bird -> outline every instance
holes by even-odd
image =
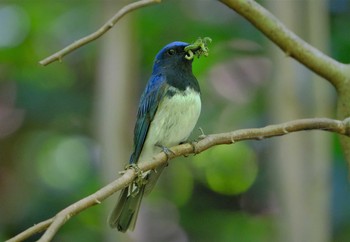
[[[167,154],[172,151],[167,148],[186,142],[196,124],[201,112],[201,106],[200,87],[198,82],[192,71],[193,54],[192,50],[200,54],[204,52],[202,48],[191,48],[189,43],[179,41],[175,41],[164,46],[157,54],[154,61],[152,73],[144,90],[140,99],[134,131],[134,140],[133,151],[130,157],[129,164],[134,166],[143,162],[148,162],[152,160],[153,156],[163,151]],[[135,183],[123,189],[119,195],[119,199],[108,219],[109,226],[117,229],[122,232],[129,230],[134,230],[140,206],[143,196],[149,193],[155,185],[160,175],[167,164],[164,164],[153,170],[148,171],[142,174],[142,182]]]

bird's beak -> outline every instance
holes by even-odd
[[[210,55],[209,54],[209,51],[208,44],[212,41],[211,38],[207,37],[202,38],[198,38],[194,43],[187,46],[183,49],[188,53],[184,57],[188,60],[192,60],[196,55],[198,58],[203,55],[206,56]]]

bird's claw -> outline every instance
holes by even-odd
[[[156,144],[156,146],[162,149],[162,150],[165,154],[167,158],[167,162],[169,160],[171,155],[176,155],[172,150],[167,147],[164,146],[159,144]],[[168,166],[168,163],[167,164]]]
[[[143,175],[142,174],[142,170],[136,165],[138,164],[133,163],[131,164],[126,165],[125,170],[132,169],[134,170],[137,176]]]
[[[136,174],[136,178],[135,179],[129,187],[129,191],[131,196],[136,196],[139,192],[141,186],[146,184],[147,182],[148,181],[144,178],[142,170],[134,163],[130,164],[128,164],[125,168],[125,170],[132,169],[134,170]],[[122,172],[125,173],[125,171]]]

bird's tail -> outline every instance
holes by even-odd
[[[145,185],[141,185],[138,189],[140,190],[135,194],[129,191],[129,187],[124,188],[121,192],[119,198],[118,202],[109,217],[108,222],[111,228],[116,228],[122,232],[126,232],[128,229],[132,231],[135,227],[136,222],[139,210],[143,195],[144,195]]]
[[[166,166],[167,165],[161,165],[155,170],[150,171],[145,175],[143,184],[139,185],[134,184],[131,186],[124,188],[121,192],[117,203],[109,217],[108,222],[111,228],[117,228],[120,232],[125,232],[129,229],[130,230],[134,230],[135,226],[143,195],[148,195],[155,185],[161,173]],[[133,188],[137,187],[137,193]]]

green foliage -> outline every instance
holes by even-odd
[[[186,227],[193,233],[190,241],[201,241],[206,242],[213,241],[228,242],[232,241],[243,242],[257,241],[262,242],[274,241],[275,236],[274,223],[273,218],[266,216],[252,216],[242,212],[218,211],[208,210],[210,211],[205,211],[193,213],[192,223],[184,222]]]
[[[93,31],[108,18],[100,9],[101,1],[31,1],[15,0],[0,2],[0,32],[8,34],[0,36],[0,223],[0,237],[1,241],[40,221],[47,219],[69,204],[88,195],[104,184],[99,176],[102,172],[100,157],[97,152],[100,146],[93,135],[97,131],[92,129],[95,89],[101,39],[66,56],[63,63],[55,63],[44,68],[37,64],[39,60]],[[203,105],[199,126],[207,133],[222,132],[239,128],[265,125],[267,120],[265,100],[267,83],[272,68],[265,54],[264,39],[250,24],[227,9],[217,1],[183,1],[163,1],[164,3],[140,10],[131,14],[135,18],[133,31],[137,37],[138,57],[131,69],[140,81],[140,85],[131,87],[135,97],[144,86],[150,73],[154,56],[163,45],[175,40],[191,42],[201,36],[210,36],[213,40],[209,57],[194,61],[194,71],[201,85]],[[262,144],[259,149],[251,143],[238,143],[231,146],[220,146],[196,156],[174,161],[165,171],[149,199],[156,204],[159,198],[167,199],[177,206],[180,218],[179,226],[183,227],[190,241],[260,241],[274,241],[276,228],[270,214],[261,212],[266,208],[260,195],[268,189],[258,187],[256,182],[269,175],[265,168],[267,161],[262,150],[269,150]],[[80,214],[66,224],[58,234],[57,241],[103,241],[106,226],[104,209],[107,207],[103,204]],[[350,50],[348,38],[349,11],[348,7],[332,13],[331,47],[337,59],[348,61]],[[336,210],[347,211],[350,196],[339,176],[334,176],[334,215],[334,224],[335,238],[341,238],[344,242],[349,237],[347,227],[350,216]],[[123,115],[130,117],[130,131],[133,127],[136,105],[135,109]],[[345,164],[339,154],[339,145],[335,143],[338,167]],[[246,203],[257,203],[254,209],[241,205],[244,197]],[[117,26],[112,31],[123,34]],[[11,14],[12,22],[3,14]],[[200,134],[195,130],[193,139]]]
[[[218,146],[194,158],[194,165],[204,173],[205,181],[209,188],[216,192],[226,195],[234,195],[242,193],[249,189],[255,181],[257,175],[258,169],[254,152],[244,143],[238,143],[233,146]]]

